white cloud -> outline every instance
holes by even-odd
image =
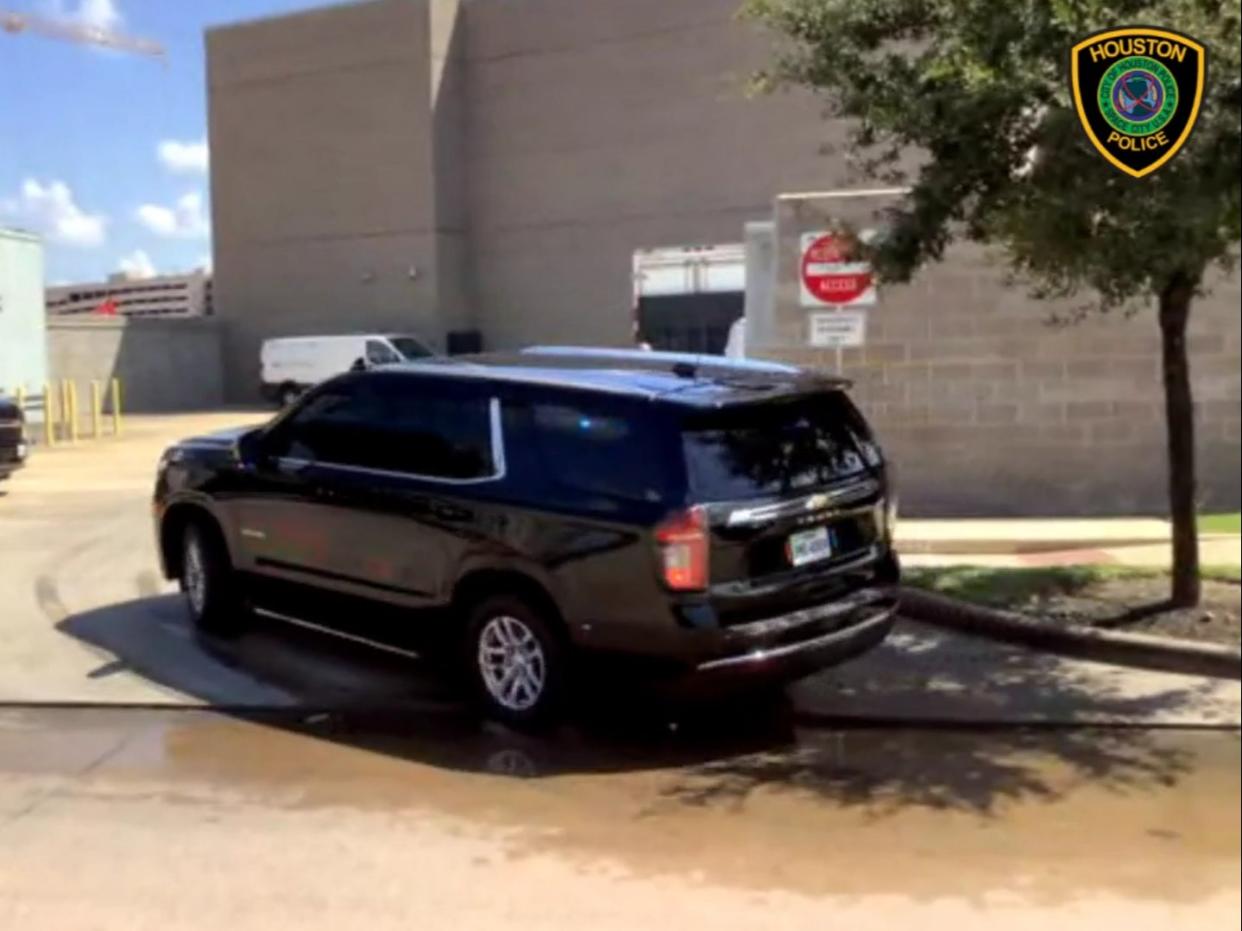
[[[80,0],[76,3],[69,3],[64,0],[45,0],[44,7],[50,15],[56,18],[103,30],[111,30],[117,28],[123,20],[118,4],[113,0]]]
[[[112,0],[81,0],[74,18],[88,25],[103,29],[113,29],[121,23],[122,17],[116,3]]]
[[[172,173],[206,173],[209,165],[209,151],[206,139],[198,141],[163,140],[158,144],[157,155],[160,162]]]
[[[156,276],[157,272],[153,262],[147,253],[141,249],[137,249],[131,254],[120,259],[118,265],[120,271],[130,278],[139,279],[150,278]]]
[[[205,238],[210,235],[210,223],[205,209],[202,195],[196,192],[190,192],[180,198],[171,206],[152,204],[141,205],[136,212],[137,220],[151,232],[161,237],[190,239]]]
[[[210,274],[213,272],[213,256],[210,252],[200,257],[196,267]]]
[[[45,184],[35,179],[29,178],[23,181],[18,197],[0,202],[0,214],[5,214],[41,234],[50,242],[87,248],[102,245],[106,238],[107,218],[101,214],[88,213],[79,206],[71,189],[61,180],[52,180]]]

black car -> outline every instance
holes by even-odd
[[[0,397],[0,481],[7,479],[15,471],[24,465],[28,452],[24,415],[16,401]]]
[[[841,382],[787,366],[649,352],[545,349],[500,356],[421,362],[336,377],[318,386],[265,427],[186,440],[163,454],[154,497],[164,574],[179,581],[198,624],[219,632],[236,630],[251,611],[374,637],[416,639],[461,661],[478,696],[492,714],[519,724],[547,717],[564,696],[573,671],[588,657],[624,656],[660,669],[749,682],[793,679],[858,654],[884,639],[896,609],[898,566],[892,547],[893,510],[883,457]]]

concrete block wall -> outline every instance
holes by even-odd
[[[1020,289],[1005,286],[998,262],[982,249],[962,245],[907,285],[885,287],[869,314],[866,346],[842,352],[843,374],[855,381],[854,394],[877,427],[899,468],[904,501],[912,512],[923,514],[1050,514],[1163,513],[1166,499],[1165,437],[1159,332],[1152,307],[1131,315],[1093,316],[1070,326],[1050,326],[1048,318],[1073,306],[1032,300]],[[1242,407],[1238,276],[1215,275],[1193,309],[1189,345],[1196,403],[1200,498],[1205,508],[1236,509],[1239,505],[1239,420]],[[827,228],[840,219],[864,228],[875,221],[884,198],[806,198],[779,199],[776,208],[776,292],[773,335],[755,353],[832,370],[837,353],[806,347],[806,310],[798,303],[800,233]]]
[[[52,380],[71,379],[78,384],[80,404],[85,404],[90,381],[107,382],[116,377],[122,380],[122,409],[134,412],[156,412],[207,409],[220,406],[224,400],[220,326],[213,320],[174,320],[76,319],[51,321],[48,326],[49,376]]]

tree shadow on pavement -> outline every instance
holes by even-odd
[[[1086,781],[1117,791],[1139,791],[1172,786],[1193,768],[1193,754],[1149,732],[1131,728],[1040,729],[1016,726],[1004,728],[911,730],[847,730],[834,744],[791,747],[777,753],[764,752],[693,766],[662,792],[662,801],[694,806],[716,806],[741,809],[753,795],[775,791],[792,791],[817,796],[837,805],[860,808],[870,817],[881,818],[912,807],[966,811],[991,818],[999,815],[1007,803],[1029,801],[1052,802]]]
[[[871,719],[895,718],[933,723],[952,721],[977,726],[1020,723],[1043,725],[1135,724],[1140,725],[1238,725],[1239,687],[1235,681],[1176,675],[1068,658],[904,620],[881,648],[795,689],[802,707],[809,713],[864,716]]]
[[[160,595],[68,616],[57,629],[101,652],[97,677],[126,670],[223,713],[402,759],[444,768],[530,778],[565,774],[669,770],[670,776],[642,814],[652,817],[671,806],[741,808],[758,793],[793,793],[879,818],[911,807],[965,811],[990,818],[1008,801],[1054,801],[1085,780],[1118,792],[1157,791],[1188,773],[1194,761],[1187,751],[1148,729],[1100,725],[1110,719],[1143,719],[1204,701],[1196,685],[1127,695],[1124,678],[1088,677],[1061,659],[904,625],[883,649],[797,686],[790,701],[671,701],[657,688],[587,693],[570,724],[551,734],[525,735],[479,721],[420,661],[274,622],[259,622],[234,641],[205,637],[190,626],[179,597]],[[1048,727],[1040,708],[1059,721],[1079,721],[1080,727]]]
[[[995,815],[1006,803],[1027,800],[1053,801],[1084,782],[1118,792],[1166,788],[1190,771],[1194,760],[1186,748],[1164,738],[1163,726],[1209,722],[1236,727],[1236,685],[1079,662],[903,621],[882,649],[793,687],[799,721],[849,729],[833,754],[814,747],[706,763],[689,769],[663,796],[680,804],[739,806],[755,793],[785,789],[813,793],[879,817],[912,806]],[[884,723],[895,729],[881,732],[870,730]]]

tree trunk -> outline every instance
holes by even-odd
[[[1200,601],[1200,587],[1197,521],[1194,412],[1186,344],[1186,329],[1195,283],[1190,276],[1178,273],[1159,294],[1159,320],[1162,336],[1162,359],[1166,414],[1169,502],[1172,531],[1172,574],[1171,601],[1178,606],[1194,606]]]

